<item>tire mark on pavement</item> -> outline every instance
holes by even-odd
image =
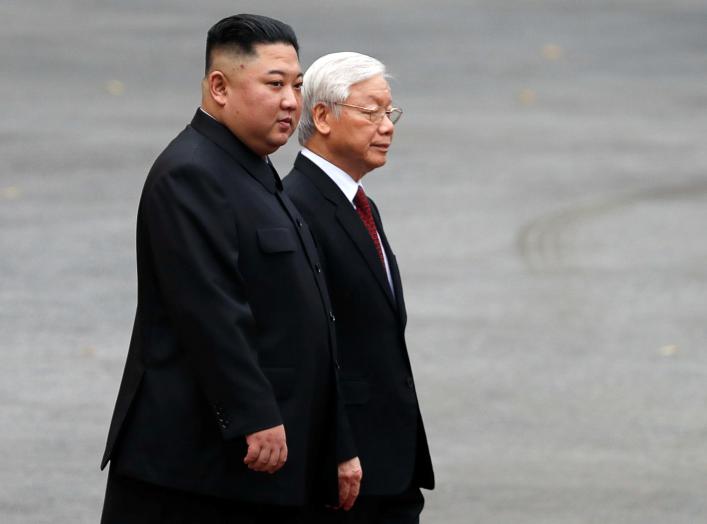
[[[521,227],[516,237],[516,250],[530,272],[543,272],[568,269],[566,236],[577,226],[600,217],[643,202],[654,201],[688,200],[707,196],[707,179],[686,185],[654,188],[627,194],[552,213],[532,220]]]

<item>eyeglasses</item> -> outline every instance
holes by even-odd
[[[372,123],[378,124],[382,121],[384,116],[388,117],[392,124],[396,124],[399,120],[403,113],[402,109],[394,107],[390,109],[387,109],[380,107],[374,109],[350,104],[345,103],[335,102],[336,105],[357,109],[368,117]]]

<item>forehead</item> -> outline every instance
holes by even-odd
[[[391,95],[390,87],[383,75],[378,75],[352,85],[349,90],[349,101],[356,100],[360,101],[371,100],[378,102],[381,101],[386,102],[390,101]]]
[[[276,71],[285,74],[300,75],[302,74],[296,50],[291,45],[282,43],[269,43],[265,44],[255,44],[254,49],[255,55],[244,62],[244,67],[255,70],[259,73],[267,73],[271,71]]]

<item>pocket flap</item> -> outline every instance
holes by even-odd
[[[290,252],[296,250],[296,243],[292,233],[288,228],[269,228],[267,229],[258,229],[257,234],[258,242],[262,250],[267,253]]]

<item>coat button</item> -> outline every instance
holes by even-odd
[[[415,388],[414,387],[413,377],[412,379],[412,377],[407,377],[406,382],[407,386],[411,389]]]
[[[321,267],[318,263],[314,265],[315,270],[317,273],[321,273],[322,271]]]
[[[299,228],[302,228],[303,224],[302,220],[298,217],[297,219],[296,217],[296,223]]]
[[[336,319],[333,313],[334,312],[329,312],[329,318],[332,323],[335,323],[336,321]]]

